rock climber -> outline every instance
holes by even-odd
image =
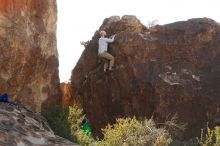
[[[104,72],[106,72],[108,68],[109,71],[111,71],[113,66],[114,66],[114,56],[113,56],[109,53],[107,52],[108,48],[108,43],[110,43],[114,42],[114,39],[115,35],[114,35],[110,38],[104,37],[108,34],[104,31],[100,31],[100,36],[102,37],[100,37],[98,42],[99,46],[98,51],[98,57],[104,60],[105,61],[104,66]]]

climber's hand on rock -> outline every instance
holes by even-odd
[[[81,46],[82,45],[83,45],[87,44],[83,41],[80,41]]]
[[[115,34],[110,37],[110,38],[114,38],[115,36]]]

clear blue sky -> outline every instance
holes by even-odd
[[[218,0],[111,0],[107,1],[99,0],[57,0],[58,10],[57,35],[57,43],[59,55],[59,74],[61,82],[69,80],[71,76],[71,72],[78,60],[84,48],[78,43],[82,40],[90,40],[95,32],[100,26],[105,18],[115,15],[121,16],[126,15],[136,15],[140,20],[143,24],[147,25],[148,21],[157,20],[159,24],[163,24],[195,18],[208,17],[217,21],[220,22],[220,1]]]

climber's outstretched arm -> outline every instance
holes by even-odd
[[[89,41],[84,42],[86,41],[80,41],[80,44],[86,46],[88,45]]]

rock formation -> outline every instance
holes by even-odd
[[[61,104],[65,106],[70,106],[74,104],[76,105],[80,105],[79,98],[79,94],[78,96],[75,92],[74,96],[72,91],[71,84],[72,83],[65,82],[61,83],[60,85],[62,96]]]
[[[56,0],[0,0],[0,94],[7,92],[9,95],[11,100],[21,103],[30,109],[37,111],[41,111],[42,105],[46,105],[48,100],[60,96],[58,70],[58,55],[56,43],[56,23],[57,17]]]
[[[187,138],[194,136],[199,136],[201,128],[206,126],[206,122],[213,120],[217,109],[220,104],[220,60],[220,24],[208,18],[201,18],[178,22],[165,25],[157,25],[148,29],[134,16],[123,16],[122,18],[115,16],[105,19],[99,30],[104,30],[110,35],[116,34],[115,42],[109,45],[109,51],[115,58],[115,69],[111,72],[104,73],[102,64],[97,56],[98,41],[99,35],[97,31],[83,53],[76,66],[73,70],[71,79],[73,94],[79,94],[82,106],[93,126],[96,135],[108,122],[112,123],[119,117],[133,116],[150,118],[152,115],[156,121],[163,121],[170,115],[178,114],[180,121],[188,124],[185,131],[183,133],[182,137]]]
[[[61,146],[77,146],[77,145],[54,134],[53,132],[48,125],[46,121],[40,114],[32,112],[21,106],[16,105],[7,103],[0,103],[0,145],[3,146],[35,146],[39,145],[50,146],[56,146],[54,145]]]

